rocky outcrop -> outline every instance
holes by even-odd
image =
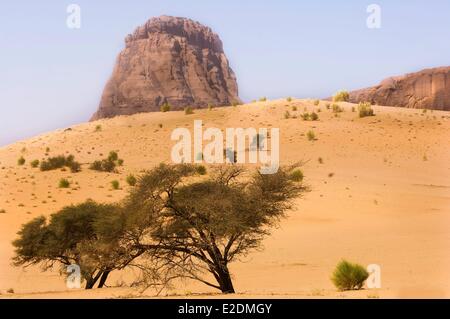
[[[104,90],[98,111],[94,114],[91,120],[145,112],[159,111],[161,106],[165,103],[169,103],[172,110],[180,110],[187,106],[195,108],[205,107],[209,104],[216,106],[230,105],[235,102],[239,102],[237,82],[234,74],[223,51],[223,46],[219,37],[209,28],[189,19],[165,16],[161,16],[150,20],[125,38],[125,49],[119,54],[111,77]]]
[[[415,73],[407,74],[403,76],[393,77],[384,80],[377,86],[350,92],[350,102],[357,103],[363,101],[368,101],[378,105],[433,109],[442,110],[450,110],[450,67],[442,67],[438,68],[428,69]]]

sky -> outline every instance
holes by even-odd
[[[302,98],[324,98],[341,89],[351,90],[374,85],[389,76],[398,75],[431,67],[450,65],[450,0],[413,0],[379,1],[350,0],[346,1],[256,0],[136,0],[118,1],[96,0],[43,0],[37,1],[1,0],[0,8],[0,147],[41,133],[87,121],[97,109],[103,88],[111,74],[117,55],[124,47],[124,37],[152,17],[163,15],[188,17],[211,27],[222,38],[225,52],[237,77],[241,97],[245,102],[265,95],[271,99],[290,96]],[[73,3],[81,7],[81,29],[67,28],[67,7]],[[378,4],[381,10],[381,28],[367,28],[367,7],[371,4]]]

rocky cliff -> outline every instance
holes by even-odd
[[[450,67],[442,67],[438,68],[428,69],[402,76],[388,78],[384,80],[377,86],[350,92],[350,102],[357,103],[363,101],[368,101],[378,105],[395,106],[414,108],[422,108],[442,110],[450,110]]]
[[[111,77],[104,90],[98,110],[93,116],[91,120],[144,112],[159,111],[162,104],[169,103],[172,110],[180,110],[187,106],[195,108],[205,107],[209,104],[216,106],[230,105],[234,102],[240,102],[238,95],[238,88],[235,76],[224,53],[222,43],[218,35],[209,28],[189,19],[165,16],[161,16],[150,20],[142,26],[138,27],[133,34],[128,35],[125,40],[125,49],[119,54]]]

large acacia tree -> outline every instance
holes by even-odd
[[[124,206],[126,217],[127,239],[136,251],[145,250],[145,257],[151,265],[158,265],[158,271],[169,274],[169,278],[183,277],[198,280],[225,293],[234,293],[234,288],[229,268],[229,264],[250,251],[259,248],[263,239],[292,206],[292,200],[300,196],[306,189],[301,182],[295,182],[291,176],[298,165],[280,168],[276,174],[263,175],[258,172],[251,174],[241,167],[232,165],[218,167],[210,176],[189,178],[196,174],[196,167],[189,165],[167,165],[163,164],[140,177],[137,187],[132,190]],[[206,277],[208,273],[213,276]]]

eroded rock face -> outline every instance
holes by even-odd
[[[422,108],[442,110],[450,110],[450,67],[442,67],[438,68],[428,69],[415,73],[407,74],[403,76],[389,78],[384,80],[377,86],[350,92],[350,102],[357,103],[363,101],[368,101],[378,105],[395,106],[414,108]]]
[[[219,37],[209,28],[189,19],[163,16],[150,20],[125,38],[125,49],[119,54],[111,77],[104,90],[98,111],[94,114],[91,120],[113,117],[119,115],[128,115],[143,112],[159,111],[162,104],[169,103],[172,110],[180,110],[187,106],[195,108],[205,107],[209,104],[216,106],[230,105],[234,102],[240,102],[238,95],[238,88],[235,76],[224,53],[222,43]]]

